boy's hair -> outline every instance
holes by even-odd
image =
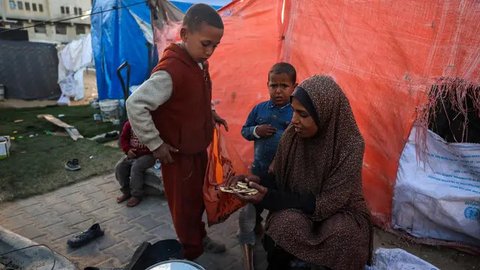
[[[268,80],[270,80],[270,75],[273,74],[282,74],[284,73],[288,75],[292,81],[292,83],[296,83],[296,71],[294,67],[290,64],[285,62],[280,62],[273,65],[268,74]]]
[[[187,11],[184,17],[182,26],[187,28],[189,32],[194,32],[198,30],[203,22],[207,23],[209,25],[220,29],[224,29],[223,21],[220,16],[216,11],[216,10],[209,6],[205,4],[200,3],[191,6]]]

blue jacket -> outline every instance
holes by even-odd
[[[270,164],[275,156],[278,144],[283,133],[290,123],[293,114],[293,110],[290,104],[280,107],[275,106],[271,101],[266,101],[255,106],[250,113],[241,131],[243,137],[250,141],[254,140],[254,161],[252,165],[252,173],[256,175],[261,175],[267,173]],[[275,134],[266,138],[256,138],[253,133],[256,125],[269,124],[276,128],[277,130]]]

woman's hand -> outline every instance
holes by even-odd
[[[238,182],[246,182],[248,185],[250,182],[259,183],[260,183],[260,179],[258,176],[252,175],[236,175],[231,177],[226,181],[224,186],[229,187],[234,187],[236,186]]]
[[[248,186],[257,190],[259,192],[254,195],[245,195],[237,193],[233,194],[236,196],[241,200],[245,202],[250,203],[256,204],[261,202],[265,196],[269,189],[253,181],[248,182]]]
[[[260,184],[260,177],[253,175],[238,175],[230,177],[226,182],[225,185],[227,187],[236,187],[238,182],[246,182],[249,187],[257,190],[259,192],[254,195],[249,195],[237,193],[232,193],[241,200],[248,203],[253,203],[255,204],[261,202],[268,191],[268,189]]]

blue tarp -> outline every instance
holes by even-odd
[[[184,13],[185,13],[190,6],[196,3],[204,3],[208,4],[217,10],[231,2],[231,0],[209,0],[211,1],[205,0],[172,0],[174,1],[169,1],[173,4],[178,8]]]
[[[94,0],[91,19],[92,37],[92,44],[96,69],[98,95],[99,100],[108,99],[123,99],[123,91],[119,79],[116,74],[117,68],[126,60],[131,66],[130,85],[140,85],[150,74],[150,46],[145,38],[141,29],[136,21],[134,16],[150,25],[150,12],[148,7],[144,1],[136,0]],[[114,7],[126,7],[114,10],[110,10]],[[94,14],[101,11],[103,13]]]
[[[96,69],[98,96],[99,100],[108,99],[123,99],[124,96],[120,81],[116,74],[117,69],[125,60],[131,65],[130,86],[135,85],[139,85],[148,78],[156,60],[150,45],[147,41],[139,25],[136,20],[141,20],[150,27],[150,11],[145,1],[139,0],[95,0],[93,4],[91,21],[92,44]],[[217,9],[229,3],[231,0],[176,0],[171,2],[184,12],[193,4],[203,2],[208,4]]]

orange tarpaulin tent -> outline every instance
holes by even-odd
[[[357,122],[366,142],[363,170],[364,193],[377,224],[390,227],[392,198],[399,158],[416,116],[416,111],[427,99],[426,93],[439,77],[463,78],[476,83],[480,83],[480,4],[475,0],[457,1],[414,1],[362,1],[238,0],[225,7],[220,12],[225,22],[225,36],[210,61],[217,112],[230,123],[229,139],[246,166],[253,160],[253,145],[241,137],[240,130],[253,106],[260,102],[268,99],[267,72],[275,62],[284,61],[292,63],[297,69],[300,81],[314,74],[326,74],[332,76],[343,89],[350,101]]]

